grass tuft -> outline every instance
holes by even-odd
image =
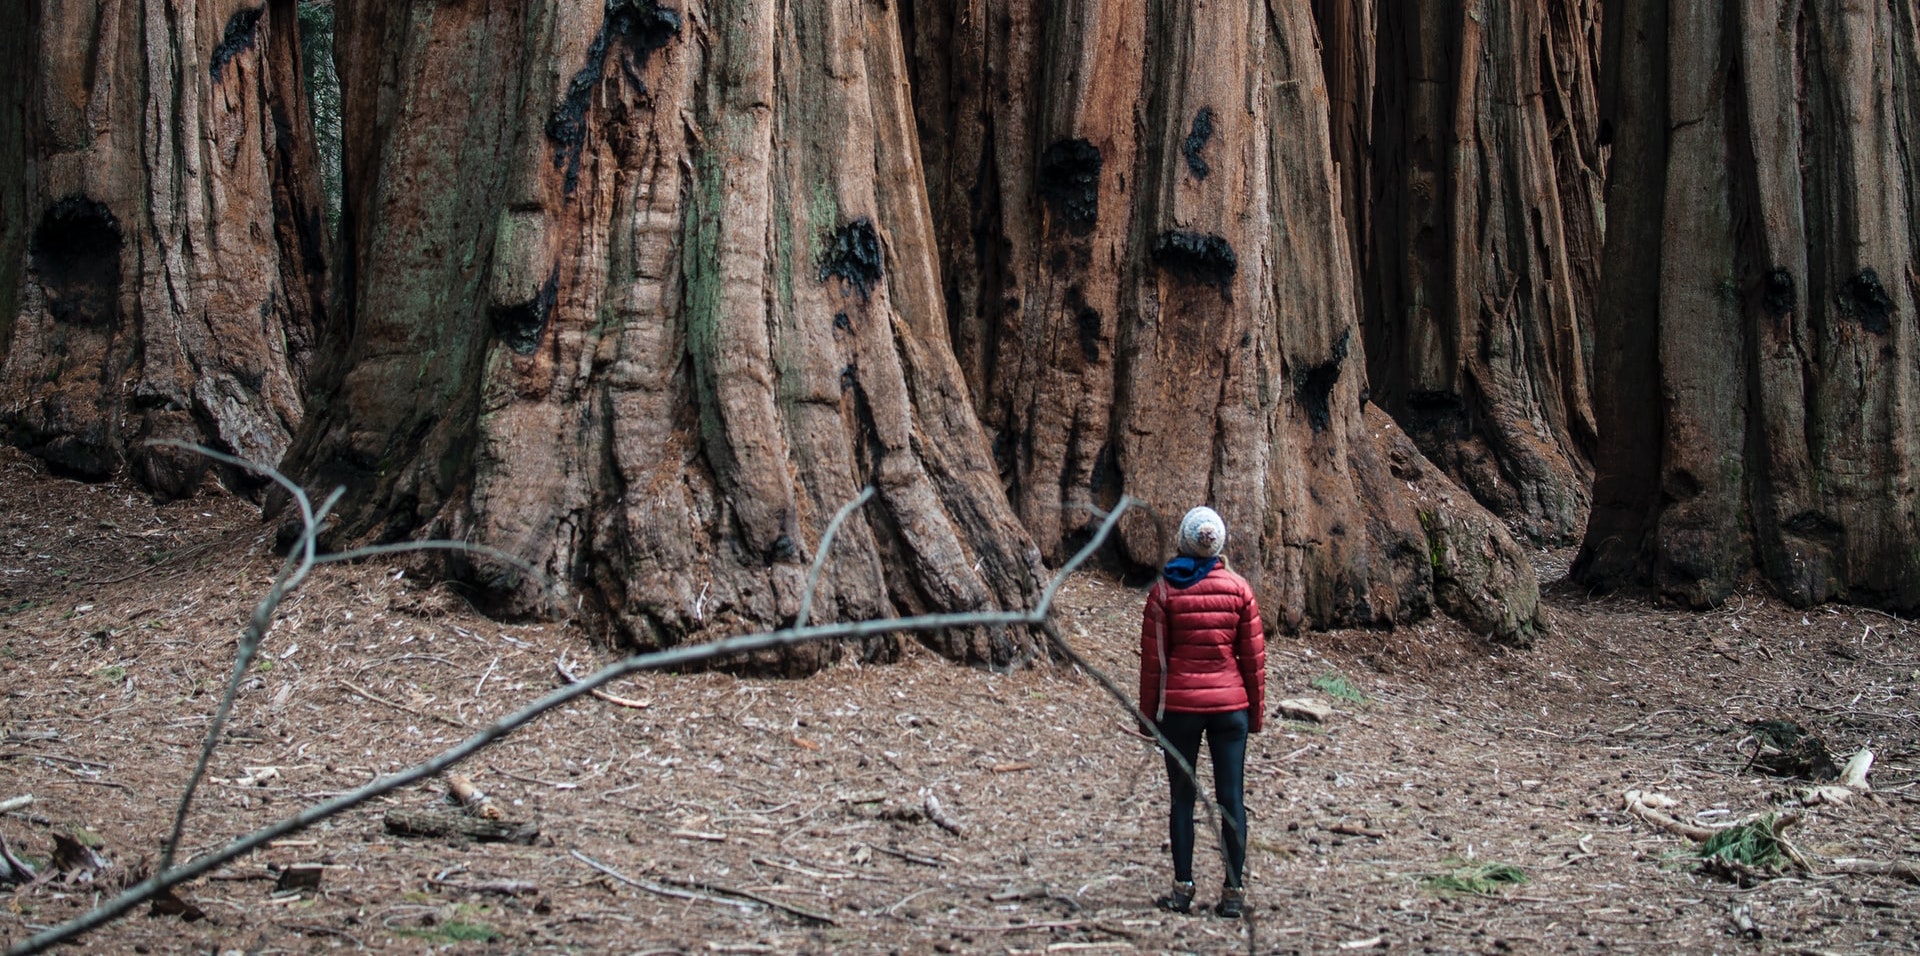
[[[1365,696],[1342,674],[1337,671],[1328,671],[1310,680],[1310,686],[1342,700],[1357,704],[1365,702]]]
[[[1720,830],[1697,847],[1697,855],[1705,861],[1730,863],[1765,871],[1783,869],[1799,860],[1798,851],[1780,834],[1784,828],[1780,814],[1766,813],[1746,822]]]
[[[1460,893],[1484,896],[1496,896],[1507,888],[1528,882],[1528,877],[1522,869],[1513,865],[1499,862],[1469,863],[1454,859],[1452,869],[1442,873],[1431,874],[1422,878],[1421,885],[1430,891]]]

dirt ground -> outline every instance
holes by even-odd
[[[1920,640],[1909,623],[1849,606],[1795,610],[1753,593],[1709,614],[1676,610],[1636,597],[1593,598],[1563,583],[1549,587],[1553,632],[1530,651],[1498,652],[1444,621],[1388,632],[1346,631],[1271,638],[1270,699],[1311,695],[1337,708],[1324,724],[1273,720],[1249,752],[1251,922],[1159,913],[1150,902],[1166,883],[1161,761],[1091,678],[1066,667],[998,674],[950,666],[919,650],[892,666],[841,665],[806,681],[651,673],[613,686],[633,707],[589,699],[557,711],[463,765],[510,819],[539,824],[532,845],[394,837],[383,824],[388,811],[444,807],[440,782],[402,790],[271,846],[181,890],[206,917],[132,915],[84,939],[86,952],[253,954],[352,951],[715,953],[1407,952],[1879,953],[1915,951],[1920,888],[1896,877],[1841,873],[1843,858],[1920,864]],[[97,836],[107,870],[0,891],[0,944],[73,917],[155,855],[229,669],[238,632],[276,567],[254,507],[218,496],[155,506],[126,486],[59,481],[11,451],[0,453],[0,800],[31,793],[32,804],[0,815],[0,835],[28,863],[46,865],[56,833]],[[325,568],[285,605],[188,824],[185,856],[435,753],[556,683],[555,660],[589,664],[611,653],[569,626],[500,624],[474,613],[452,589],[419,585],[393,563]],[[1789,834],[1812,865],[1744,886],[1695,864],[1687,840],[1623,811],[1628,789],[1669,795],[1678,819],[1710,826],[1795,802],[1809,784],[1749,769],[1749,721],[1792,720],[1843,755],[1873,748],[1872,795],[1806,810]],[[1091,572],[1070,581],[1060,616],[1066,635],[1098,666],[1131,687],[1140,593]],[[1526,881],[1478,894],[1443,889],[1437,878],[1488,862],[1518,867]],[[277,874],[294,864],[321,864],[318,889],[276,893]],[[1206,840],[1199,874],[1203,904],[1216,898],[1220,867]],[[1541,554],[1543,576],[1564,574],[1565,554]],[[930,796],[957,834],[928,818]]]

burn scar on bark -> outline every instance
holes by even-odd
[[[535,352],[543,335],[545,323],[557,299],[558,270],[557,265],[535,296],[527,301],[506,306],[496,306],[490,310],[490,317],[495,333],[507,347],[517,354],[525,356]]]
[[[1190,131],[1183,141],[1182,152],[1189,170],[1196,179],[1205,179],[1211,170],[1202,153],[1215,131],[1215,123],[1216,115],[1210,107],[1202,107],[1195,115]]]
[[[1060,219],[1073,235],[1086,235],[1092,231],[1098,220],[1099,180],[1103,159],[1099,149],[1083,138],[1061,139],[1048,146],[1042,155],[1037,188],[1054,216]]]
[[[644,94],[646,85],[637,78],[652,52],[667,45],[681,30],[683,20],[679,11],[658,6],[653,0],[607,0],[606,11],[600,30],[589,47],[585,65],[572,77],[562,101],[553,109],[544,132],[554,147],[554,166],[566,170],[564,189],[569,197],[577,187],[581,153],[586,136],[586,117],[593,89],[604,76],[608,54],[623,42],[635,62],[623,63],[624,71]]]
[[[1889,320],[1894,310],[1894,303],[1874,269],[1864,266],[1858,273],[1841,283],[1837,296],[1838,306],[1843,313],[1855,319],[1866,331],[1884,335],[1890,328]]]
[[[1177,278],[1217,288],[1223,296],[1230,297],[1231,281],[1237,270],[1237,258],[1230,243],[1222,236],[1177,230],[1171,230],[1159,233],[1152,250],[1152,259],[1155,265]]]
[[[1340,376],[1343,364],[1348,355],[1351,332],[1349,328],[1336,343],[1328,360],[1296,373],[1294,377],[1295,398],[1305,411],[1313,432],[1319,433],[1329,429],[1331,422],[1331,393]]]
[[[883,275],[883,256],[878,235],[871,220],[863,215],[843,225],[832,235],[819,274],[819,281],[824,282],[833,277],[838,277],[856,289],[863,300],[867,299],[872,288],[878,284]]]
[[[264,11],[264,6],[237,10],[229,19],[225,27],[223,38],[212,51],[209,61],[209,72],[213,80],[217,82],[221,79],[224,67],[236,57],[255,46],[259,21]]]
[[[1791,273],[1785,267],[1776,267],[1768,272],[1763,280],[1762,291],[1762,303],[1769,313],[1776,317],[1783,317],[1793,312],[1797,305],[1796,283]]]
[[[31,263],[45,295],[47,311],[57,322],[99,328],[117,324],[121,281],[122,228],[106,205],[83,195],[72,195],[55,202],[45,213],[31,240]]]

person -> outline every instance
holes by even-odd
[[[1140,707],[1190,767],[1195,767],[1203,734],[1208,741],[1226,859],[1224,886],[1214,913],[1230,919],[1243,916],[1246,904],[1242,880],[1245,856],[1244,760],[1248,735],[1262,731],[1265,685],[1265,641],[1259,609],[1249,583],[1229,568],[1222,554],[1227,529],[1218,514],[1204,505],[1187,512],[1177,529],[1177,556],[1168,562],[1145,602],[1140,639]],[[1156,901],[1162,909],[1190,913],[1195,895],[1192,867],[1196,787],[1170,753],[1166,760],[1170,784],[1169,839],[1174,871],[1171,890]]]

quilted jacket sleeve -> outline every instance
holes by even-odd
[[[1241,610],[1235,638],[1235,655],[1249,703],[1249,732],[1258,733],[1264,728],[1264,700],[1266,652],[1262,621],[1256,599],[1249,589]]]
[[[1150,720],[1157,718],[1162,684],[1165,634],[1165,609],[1161,597],[1162,588],[1156,585],[1149,593],[1144,609],[1140,635],[1139,708]]]

